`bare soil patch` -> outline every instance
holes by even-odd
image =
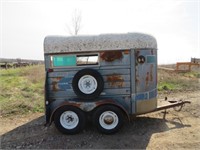
[[[86,129],[82,133],[74,135],[64,135],[57,131],[54,125],[48,128],[44,127],[45,119],[43,113],[35,113],[22,116],[18,115],[19,116],[2,117],[0,118],[1,124],[0,132],[1,136],[1,148],[4,149],[36,149],[40,148],[45,149],[49,148],[54,149],[124,149],[192,149],[198,149],[200,146],[200,125],[199,127],[200,119],[200,110],[199,112],[200,104],[199,98],[200,96],[200,91],[194,91],[190,92],[172,93],[169,95],[161,95],[162,97],[166,96],[170,99],[176,99],[190,100],[192,103],[183,107],[182,111],[178,112],[174,111],[173,109],[167,110],[167,114],[164,120],[162,111],[139,116],[130,122],[126,122],[122,129],[117,133],[113,135],[105,135],[98,133],[94,127],[89,123]]]

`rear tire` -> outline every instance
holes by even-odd
[[[102,106],[98,108],[97,109],[94,113],[93,118],[93,123],[96,127],[98,131],[103,133],[106,134],[112,134],[117,132],[122,126],[124,121],[124,117],[122,111],[118,108],[114,106],[109,105],[107,106]]]
[[[57,129],[61,132],[65,134],[74,134],[78,133],[84,129],[86,122],[86,118],[84,112],[77,108],[72,106],[65,106],[60,108],[55,112],[54,117],[54,122]]]

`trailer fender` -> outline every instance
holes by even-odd
[[[124,106],[114,100],[110,99],[103,99],[105,100],[101,100],[92,102],[82,102],[61,100],[59,101],[55,101],[51,103],[50,110],[49,121],[45,124],[48,126],[50,126],[54,119],[54,115],[56,111],[60,108],[64,106],[71,106],[76,107],[85,112],[90,112],[98,107],[105,105],[112,105],[117,107],[121,109],[120,110],[127,116],[128,120],[130,120],[129,114],[127,110],[124,107]]]

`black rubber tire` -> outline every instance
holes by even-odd
[[[64,106],[60,108],[55,112],[54,117],[54,123],[56,127],[61,133],[66,134],[76,134],[82,131],[84,128],[86,124],[86,117],[83,111],[78,108],[77,108],[73,106]],[[77,126],[71,129],[68,129],[63,126],[60,121],[60,118],[63,113],[67,111],[70,111],[75,113],[77,115],[79,120]]]
[[[98,108],[97,109],[94,113],[93,116],[93,123],[96,127],[99,132],[106,134],[113,134],[119,131],[119,129],[123,126],[124,120],[124,116],[122,111],[117,107],[110,105],[103,105],[105,106],[101,106]],[[117,115],[118,119],[118,124],[116,125],[117,126],[111,129],[107,129],[103,127],[100,123],[100,116],[105,112],[109,112],[107,111],[112,112]]]
[[[88,100],[97,98],[100,95],[104,88],[104,83],[103,79],[101,75],[98,71],[91,69],[85,69],[78,71],[75,75],[72,82],[72,86],[75,93],[79,98],[84,99],[88,99]],[[84,93],[79,89],[78,84],[79,81],[81,77],[85,76],[83,75],[89,75],[95,78],[97,82],[97,88],[93,93],[89,94]]]

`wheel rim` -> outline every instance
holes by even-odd
[[[75,112],[71,111],[65,111],[65,113],[64,111],[60,117],[60,122],[62,126],[66,129],[73,129],[77,126],[79,122],[79,118],[77,114]]]
[[[102,113],[99,118],[99,122],[102,128],[106,129],[108,130],[113,129],[117,126],[119,122],[119,118],[118,118],[117,114],[111,111],[106,111]]]
[[[84,75],[86,76],[81,77],[78,82],[78,84],[79,90],[85,94],[90,94],[92,93],[96,90],[98,85],[97,86],[97,81],[93,76],[89,75]]]

